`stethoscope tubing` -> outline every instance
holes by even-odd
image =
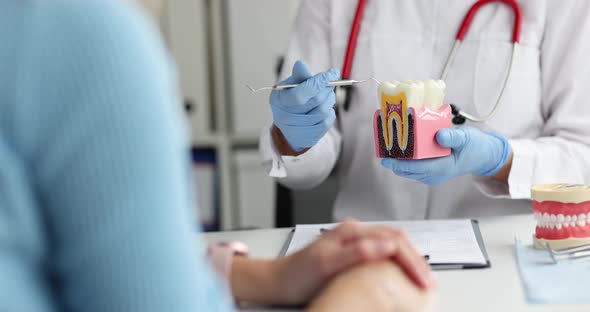
[[[485,122],[492,118],[497,112],[501,104],[507,86],[510,79],[515,62],[518,55],[522,23],[522,12],[520,7],[516,0],[478,0],[469,10],[465,16],[456,34],[456,40],[446,61],[445,66],[441,75],[441,81],[446,79],[458,51],[462,43],[468,32],[472,22],[480,8],[492,2],[500,2],[508,6],[512,9],[514,16],[514,22],[512,36],[512,40],[513,46],[508,67],[499,94],[493,107],[487,115],[481,116],[476,116],[465,112],[459,109],[456,105],[452,105],[455,117],[452,121],[456,124],[464,123],[465,119],[478,123]],[[342,78],[349,80],[354,56],[363,13],[366,5],[366,0],[359,0],[357,5],[350,33],[346,52],[342,68]],[[347,87],[344,91],[344,102],[343,107],[346,112],[349,109],[351,88]]]

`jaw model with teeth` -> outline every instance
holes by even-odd
[[[546,244],[550,245],[553,249],[559,249],[578,246],[590,243],[590,186],[571,184],[551,184],[545,185],[534,186],[531,191],[533,199],[533,208],[537,222],[536,232],[533,238],[535,247],[544,249]]]
[[[378,89],[380,100],[380,109],[375,112],[373,121],[374,125],[375,143],[377,157],[383,158],[420,159],[448,156],[452,150],[440,146],[435,139],[436,132],[441,129],[451,127],[451,107],[447,104],[443,104],[445,84],[442,80],[426,80],[428,81],[381,82]]]

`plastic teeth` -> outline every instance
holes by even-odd
[[[424,106],[432,110],[438,110],[443,106],[446,86],[445,82],[441,80],[436,80],[430,79],[423,81],[415,80],[383,82],[382,81],[379,87],[379,93],[382,93],[393,96],[397,95],[403,92],[407,99],[407,107],[412,107],[418,109]]]
[[[383,81],[379,86],[379,93],[389,96],[399,96],[403,93],[406,100],[406,104],[408,108],[412,107],[417,109],[423,107],[424,97],[424,83],[421,81],[401,81],[403,82],[395,81]],[[402,104],[398,102],[399,103],[389,103],[392,104]]]
[[[444,99],[446,86],[445,82],[442,80],[433,80],[431,79],[424,82],[424,106],[432,110],[438,111],[442,107],[444,103]]]
[[[558,229],[573,227],[583,227],[590,224],[590,212],[574,215],[554,214],[542,213],[536,212],[534,215],[537,222],[538,226],[543,228]]]

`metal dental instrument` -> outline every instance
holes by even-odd
[[[363,82],[373,81],[379,84],[380,83],[377,79],[373,78],[361,80],[346,79],[328,82],[326,86],[333,87],[344,86],[348,86],[356,84],[365,83]],[[292,88],[296,87],[300,84],[294,84],[276,85],[269,87],[255,88],[247,84],[245,85],[251,92],[255,93],[260,91],[269,90],[280,90]]]
[[[546,243],[545,246],[546,249],[549,253],[553,262],[556,264],[559,260],[570,259],[575,259],[586,258],[590,257],[590,244],[581,245],[581,246],[566,248],[554,250],[550,245]]]

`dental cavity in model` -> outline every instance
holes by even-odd
[[[445,156],[450,155],[451,149],[440,146],[437,142],[435,136],[439,129],[451,127],[452,114],[450,105],[443,104],[445,87],[444,80],[427,80],[425,81],[400,81],[381,82],[378,88],[380,103],[380,109],[375,112],[373,120],[375,143],[377,157],[384,158],[413,159],[421,159]]]
[[[535,233],[533,239],[535,248],[545,249],[547,244],[554,249],[559,249],[579,246],[590,243],[590,186],[575,184],[551,184],[533,186],[531,190],[533,202],[533,210],[537,224]]]

